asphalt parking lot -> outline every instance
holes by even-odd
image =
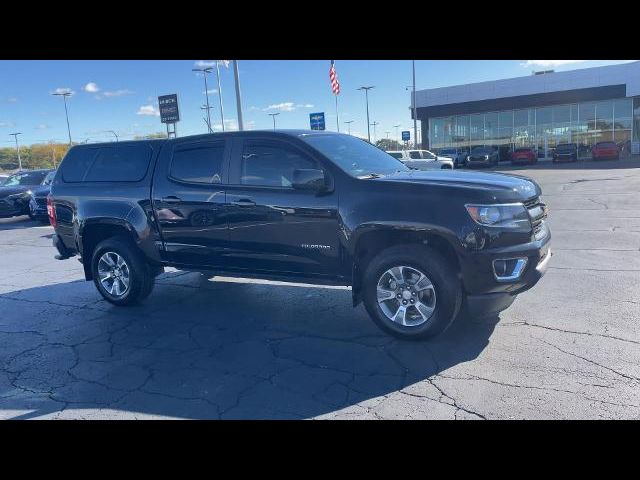
[[[420,343],[403,343],[381,333],[368,318],[362,306],[352,309],[350,290],[223,278],[208,280],[198,274],[170,271],[159,277],[154,293],[140,307],[116,308],[102,300],[92,283],[84,281],[79,261],[56,261],[51,243],[52,228],[22,217],[0,221],[0,419],[69,418],[116,419],[132,418],[281,419],[316,418],[353,419],[507,419],[640,418],[640,160],[616,162],[501,168],[537,179],[549,208],[553,256],[546,276],[497,318],[479,319],[464,317],[438,339]]]

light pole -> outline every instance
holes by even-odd
[[[351,126],[352,125],[350,124],[354,122],[353,120],[348,120],[350,121],[346,121],[343,123],[348,124],[348,134],[351,135],[350,130]]]
[[[239,69],[237,60],[233,60],[234,74],[235,85],[238,122],[239,131],[244,131],[243,122],[242,107],[241,98],[239,76]]]
[[[18,140],[18,135],[19,135],[23,134],[21,132],[17,132],[8,134],[14,136],[18,160],[19,169],[20,171],[22,170],[22,166],[20,152]]]
[[[417,132],[417,117],[416,94],[415,70],[415,60],[412,60],[412,67],[413,85],[412,104],[413,108],[414,130],[414,138],[415,148],[418,148],[417,139],[418,141]]]
[[[396,125],[394,125],[394,127],[396,130],[396,141],[399,146],[399,133],[398,128],[402,125],[398,124]]]
[[[389,139],[389,137],[390,131],[385,131],[386,137],[385,137],[388,141]]]
[[[377,139],[376,130],[376,127],[379,123],[376,121],[375,121],[371,124],[374,128],[374,143]]]
[[[117,143],[119,140],[119,138],[116,132],[112,130],[108,130],[107,132],[111,133],[115,136],[116,140]]]
[[[221,86],[220,77],[219,64],[219,60],[216,60],[216,70],[217,78],[218,90],[219,100],[221,115],[221,121],[222,129],[223,133],[225,131],[224,116],[222,98]]]
[[[268,115],[272,116],[273,122],[273,127],[274,131],[276,130],[276,126],[275,117],[281,113],[279,112],[275,113],[269,113]]]
[[[212,72],[212,67],[206,67],[202,68],[193,68],[192,71],[200,72],[203,74],[205,87],[206,102],[207,114],[207,124],[209,133],[212,133],[211,123],[210,116],[210,110],[208,93],[207,74]],[[224,123],[223,125],[223,131],[224,129]]]
[[[69,145],[73,144],[72,143],[69,122],[67,104],[66,99],[67,97],[72,95],[72,93],[67,91],[68,92],[54,93],[51,95],[58,96],[62,96],[64,101],[66,119],[67,127],[68,127]]]
[[[371,142],[370,132],[369,115],[368,94],[368,90],[375,88],[374,86],[363,86],[356,89],[359,90],[363,90],[365,91],[366,103],[367,125],[368,135],[368,140],[370,144]]]

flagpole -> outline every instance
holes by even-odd
[[[335,98],[336,116],[337,127],[337,131],[338,133],[340,132],[339,125],[338,105],[338,96],[336,93]]]

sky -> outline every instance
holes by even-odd
[[[157,96],[178,93],[181,120],[177,126],[178,136],[206,133],[205,111],[200,108],[206,101],[203,75],[191,70],[199,66],[215,65],[214,60],[97,61],[75,60],[23,61],[0,61],[0,148],[15,144],[9,133],[21,132],[20,143],[26,145],[51,141],[68,142],[63,97],[51,95],[56,92],[70,91],[74,94],[67,99],[72,140],[76,142],[95,142],[116,140],[112,130],[122,139],[131,139],[135,136],[166,131],[158,115]],[[239,67],[245,129],[273,129],[271,113],[280,113],[276,118],[276,128],[309,128],[309,113],[325,112],[327,130],[336,130],[335,98],[330,88],[329,75],[330,60],[289,61],[240,60]],[[370,123],[377,122],[375,129],[371,127],[372,140],[388,137],[395,138],[396,130],[414,130],[409,108],[412,65],[410,60],[336,60],[336,68],[341,89],[338,101],[340,131],[346,132],[349,126],[343,122],[352,120],[351,134],[367,136],[365,93],[356,89],[361,86],[376,86],[369,93]],[[421,60],[416,62],[416,89],[424,89],[530,75],[532,71],[550,69],[560,71],[620,63],[624,61],[527,60]],[[220,64],[220,78],[225,125],[228,130],[238,129],[233,69]],[[207,77],[213,129],[221,132],[221,114],[215,71]]]

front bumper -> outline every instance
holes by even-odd
[[[0,217],[10,217],[22,215],[26,214],[28,211],[28,200],[21,198],[16,199],[0,199]]]

